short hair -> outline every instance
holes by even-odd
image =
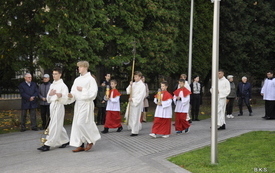
[[[266,72],[268,73],[275,74],[272,72],[274,71],[269,70],[269,71]]]
[[[33,76],[29,73],[25,73],[24,77],[29,76],[27,75]]]
[[[247,79],[247,77],[245,76],[243,76],[242,79]]]
[[[142,77],[142,73],[140,71],[136,71],[135,70],[134,75],[139,75],[137,76]]]
[[[110,74],[111,77],[111,73],[106,73],[105,74],[106,77],[108,74]]]
[[[168,82],[167,81],[163,81],[159,84],[163,84],[168,87]]]
[[[116,84],[117,84],[117,81],[114,79],[113,79],[109,82],[111,83],[112,82]]]
[[[179,82],[181,82],[185,83],[185,80],[183,79],[179,79]]]
[[[231,75],[229,75],[228,74],[227,79],[233,78],[235,76]]]
[[[60,74],[62,74],[62,69],[58,67],[56,67],[51,71],[56,71]]]
[[[187,75],[186,74],[182,74],[179,76],[185,76],[183,77],[187,78]]]
[[[224,74],[224,70],[223,69],[219,69],[218,72],[223,72]]]
[[[78,67],[84,67],[89,68],[89,62],[87,61],[79,61],[77,64]]]

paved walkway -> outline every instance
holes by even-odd
[[[175,135],[173,127],[172,134],[168,139],[160,138],[152,139],[149,134],[153,123],[143,123],[143,128],[140,132],[139,136],[135,137],[130,137],[130,131],[126,130],[125,125],[123,131],[119,133],[116,132],[116,129],[110,130],[110,133],[102,135],[102,139],[97,142],[90,151],[86,152],[75,153],[71,152],[74,147],[68,147],[63,149],[57,148],[52,148],[47,152],[41,152],[36,149],[40,146],[40,141],[41,133],[33,131],[18,132],[0,135],[0,169],[2,173],[12,173],[16,172],[25,173],[34,172],[41,173],[45,172],[86,173],[126,173],[130,172],[137,173],[183,173],[189,172],[167,161],[166,158],[185,152],[209,145],[210,145],[210,128],[211,120],[209,119],[192,123],[191,130],[188,134]],[[255,114],[250,117],[247,112],[244,116],[227,119],[227,129],[222,131],[218,131],[218,140],[221,141],[251,131],[263,130],[264,131],[275,131],[275,120],[266,121],[261,118],[265,112],[262,107],[253,110]],[[66,126],[69,134],[71,126]],[[103,126],[98,126],[99,130],[103,130]]]

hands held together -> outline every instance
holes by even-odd
[[[58,98],[62,97],[62,93],[56,93],[56,90],[52,89],[49,94],[49,96],[57,95]]]

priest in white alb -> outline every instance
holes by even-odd
[[[97,84],[95,80],[88,71],[89,65],[88,61],[79,61],[77,64],[80,76],[76,78],[73,84],[71,91],[68,95],[69,99],[69,103],[75,102],[74,112],[74,116],[72,126],[70,141],[71,146],[77,147],[73,152],[87,151],[91,149],[93,145],[95,145],[96,141],[101,138],[99,131],[94,121],[94,104],[93,100],[96,98],[97,94],[98,88]],[[83,146],[86,144],[86,147]]]
[[[126,89],[127,94],[130,94],[130,96],[125,115],[126,121],[128,124],[128,129],[131,130],[131,135],[129,136],[138,136],[138,134],[142,127],[140,120],[141,116],[141,113],[143,109],[143,102],[146,95],[146,87],[144,83],[143,83],[141,79],[142,77],[142,73],[138,71],[137,70],[134,74],[134,82],[131,81],[129,86]]]
[[[272,71],[268,71],[267,73],[267,77],[264,82],[264,84],[261,90],[261,95],[263,96],[263,100],[265,100],[265,116],[261,118],[265,118],[266,120],[270,120],[275,119],[275,79],[273,75],[274,72]]]

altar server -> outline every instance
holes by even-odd
[[[171,133],[171,128],[172,108],[172,101],[173,97],[167,90],[168,86],[167,82],[161,82],[161,91],[157,91],[159,92],[155,95],[154,102],[156,104],[157,104],[156,110],[154,116],[154,120],[152,128],[152,133],[150,134],[149,135],[154,138],[158,137],[156,136],[158,135],[162,135],[163,138],[168,138]]]

